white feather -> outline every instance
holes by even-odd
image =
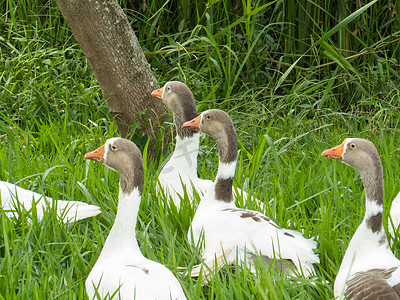
[[[386,243],[381,243],[385,231],[374,233],[366,226],[366,219],[364,219],[353,236],[351,240],[344,256],[334,284],[334,293],[336,299],[344,299],[344,294],[347,287],[346,282],[354,276],[358,272],[364,272],[373,269],[389,269],[396,266],[399,268],[393,273],[389,282],[393,286],[400,282],[400,261],[395,257]]]
[[[102,299],[107,298],[116,293],[116,299],[122,299],[126,300],[135,299],[156,299],[160,300],[181,299],[186,299],[185,295],[179,282],[170,270],[163,265],[145,258],[142,254],[135,238],[135,227],[140,201],[140,193],[136,187],[131,194],[120,193],[117,215],[115,221],[99,257],[91,271],[86,281],[86,289],[89,299],[98,299],[97,294]]]
[[[53,199],[32,191],[24,189],[14,184],[2,181],[0,181],[1,203],[3,209],[8,217],[17,217],[22,208],[29,212],[35,205],[36,209],[36,214],[39,221],[44,217],[44,215],[50,208],[55,209],[58,218],[65,223],[72,223],[79,220],[94,216],[101,213],[100,208],[94,205],[90,205],[86,203],[77,201],[57,200],[53,200]]]
[[[173,153],[162,169],[158,177],[157,192],[160,195],[162,191],[166,196],[171,198],[177,208],[179,209],[181,200],[184,198],[186,193],[190,201],[193,202],[194,196],[194,190],[198,193],[200,197],[204,196],[208,190],[213,184],[213,180],[201,179],[197,177],[197,159],[199,148],[200,133],[196,133],[191,137],[182,139],[178,136],[176,136],[176,145]],[[236,187],[233,195],[235,199],[239,198],[245,201],[250,198],[246,192]],[[234,173],[235,166],[232,164],[225,164],[226,166],[224,173]],[[259,207],[264,208],[265,204],[261,201],[255,198],[251,197],[253,201],[257,202]]]
[[[235,174],[236,164],[236,159],[235,161],[228,163],[228,164],[220,162],[219,164],[217,177],[223,179],[233,178]]]
[[[202,259],[206,262],[211,262],[223,252],[227,263],[239,262],[246,263],[251,270],[254,271],[254,262],[247,258],[249,252],[266,256],[272,259],[275,258],[291,260],[296,267],[298,273],[302,274],[306,277],[315,273],[312,264],[319,263],[319,258],[313,251],[317,245],[314,240],[305,238],[298,232],[282,229],[266,216],[259,212],[243,209],[238,209],[233,202],[228,203],[215,200],[214,184],[202,199],[198,207],[192,222],[191,227],[188,233],[188,238],[194,245],[198,245],[204,236],[204,248],[202,254]],[[246,213],[255,215],[252,217],[242,217]],[[224,249],[230,249],[229,253],[224,252]],[[221,265],[218,263],[208,267],[216,265]]]
[[[390,218],[388,222],[388,229],[391,236],[394,237],[395,233],[395,232],[399,230],[400,220],[400,192],[399,192],[393,201],[391,207],[390,214]]]

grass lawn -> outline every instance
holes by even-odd
[[[273,40],[277,32],[274,24],[260,36],[261,17],[255,20],[256,25],[246,19],[241,33],[229,30],[218,57],[211,33],[219,23],[203,17],[207,30],[184,27],[180,35],[167,37],[163,32],[154,46],[158,52],[168,40],[171,49],[186,42],[191,51],[147,55],[161,86],[168,80],[184,80],[194,92],[199,111],[217,107],[227,111],[235,123],[239,142],[239,155],[234,184],[267,203],[264,213],[282,227],[300,231],[307,237],[314,237],[318,242],[318,252],[321,262],[316,268],[319,278],[311,282],[305,279],[291,280],[271,270],[258,268],[256,276],[240,265],[227,266],[206,285],[179,273],[179,267],[190,267],[200,262],[199,250],[189,244],[185,237],[196,208],[185,204],[180,212],[163,204],[166,200],[155,195],[155,183],[163,162],[173,150],[173,144],[156,159],[144,155],[145,183],[137,227],[137,239],[144,255],[167,266],[180,280],[188,299],[332,299],[334,280],[349,241],[364,216],[364,193],[361,180],[357,172],[346,165],[320,157],[321,152],[340,143],[347,137],[369,138],[377,146],[384,167],[385,201],[384,226],[391,202],[400,190],[400,106],[399,63],[387,52],[375,52],[361,62],[352,61],[353,66],[334,65],[323,69],[295,70],[284,81],[280,80],[287,69],[254,57],[240,55],[239,42],[247,33],[248,51],[254,51],[268,40],[267,32]],[[19,30],[12,32],[12,21],[0,21],[0,132],[2,144],[0,155],[0,180],[8,181],[57,199],[78,200],[100,206],[103,214],[70,226],[59,223],[51,210],[41,222],[22,210],[18,219],[8,219],[0,210],[0,299],[86,299],[84,283],[101,250],[115,217],[118,197],[118,174],[99,164],[83,160],[83,155],[103,144],[107,138],[119,135],[97,83],[78,45],[74,43],[66,25],[54,24],[52,37],[65,39],[61,46],[49,40],[46,29],[34,24],[21,23]],[[215,179],[218,161],[215,141],[203,136],[198,166],[199,177]],[[137,33],[147,53],[154,37]],[[311,51],[307,60],[312,66],[321,57]],[[238,201],[238,206],[259,210],[256,204]],[[396,238],[392,250],[400,258],[400,240]],[[148,27],[153,20],[141,15]],[[221,21],[226,15],[219,10]],[[382,40],[373,40],[375,47]],[[317,50],[325,54],[328,48]]]

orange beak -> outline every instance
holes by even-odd
[[[343,159],[343,155],[345,140],[343,143],[330,149],[325,150],[321,153],[321,157],[322,156],[338,160],[342,160]]]
[[[105,145],[102,145],[102,146],[95,150],[91,152],[85,154],[84,157],[85,159],[89,159],[100,162],[100,163],[104,163],[104,157],[105,149]]]
[[[201,117],[201,113],[200,115],[190,121],[186,122],[182,125],[182,128],[189,128],[198,131],[200,130]]]
[[[161,100],[162,102],[163,98],[162,100],[163,90],[163,86],[162,88],[152,91],[151,96],[155,97],[156,98]]]

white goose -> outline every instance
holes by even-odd
[[[179,209],[181,198],[183,198],[186,190],[189,199],[193,201],[193,186],[201,197],[212,184],[212,181],[198,178],[197,171],[197,158],[199,150],[199,145],[200,133],[195,132],[186,128],[182,128],[183,123],[197,117],[197,111],[194,96],[186,84],[176,81],[169,81],[161,88],[152,92],[151,95],[163,101],[172,112],[177,135],[176,138],[176,144],[174,152],[161,171],[158,178],[159,184],[165,194],[171,197],[176,207]]]
[[[395,232],[398,231],[399,231],[400,219],[400,191],[392,202],[390,213],[391,220],[389,218],[388,225],[389,234],[393,237],[395,236]]]
[[[323,151],[321,155],[327,157],[339,160],[356,169],[360,174],[364,185],[366,201],[366,210],[364,218],[352,238],[344,256],[334,284],[335,299],[400,299],[400,261],[395,257],[390,249],[382,222],[383,204],[384,199],[382,166],[378,152],[373,143],[365,139],[353,138],[346,138],[342,144],[330,149]]]
[[[207,267],[203,269],[203,277],[207,280],[210,276],[210,271],[221,268],[224,263],[245,262],[249,267],[253,272],[256,254],[260,254],[268,265],[276,263],[278,268],[289,274],[300,273],[307,277],[315,272],[312,264],[319,263],[319,258],[313,251],[316,247],[316,242],[310,239],[306,239],[298,232],[281,228],[268,217],[259,212],[236,207],[233,200],[232,187],[237,157],[237,138],[233,122],[227,114],[220,110],[213,109],[204,112],[191,121],[184,123],[183,127],[198,130],[216,139],[219,153],[219,163],[217,176],[212,186],[201,200],[191,224],[191,228],[188,233],[188,239],[197,246],[204,234],[204,248],[202,257]],[[201,266],[197,266],[192,271],[191,276],[198,276],[201,271]]]
[[[193,199],[193,186],[201,198],[212,185],[213,181],[198,178],[197,171],[197,158],[199,150],[199,145],[200,133],[182,127],[183,123],[191,120],[197,116],[197,111],[194,96],[186,84],[176,81],[169,81],[161,88],[152,92],[151,95],[164,102],[172,112],[175,126],[177,132],[175,149],[172,155],[163,168],[158,178],[161,187],[165,194],[171,197],[176,207],[180,209],[180,202],[186,192],[191,202]],[[245,201],[248,197],[246,192],[239,189],[234,189],[234,198],[242,196]],[[262,208],[264,205],[260,200],[254,199]]]
[[[114,224],[109,234],[99,257],[86,281],[86,289],[89,299],[108,298],[115,294],[117,299],[139,299],[186,299],[185,295],[179,282],[169,269],[158,263],[145,258],[141,252],[135,237],[135,228],[142,194],[144,178],[144,171],[141,153],[134,143],[122,138],[113,138],[106,141],[104,145],[94,151],[86,154],[84,158],[98,161],[120,173],[118,209]]]
[[[58,219],[65,223],[72,223],[76,221],[90,217],[95,216],[101,212],[99,207],[94,205],[90,205],[86,203],[78,201],[54,200],[51,198],[29,190],[24,189],[14,184],[2,181],[0,181],[1,205],[6,214],[9,218],[18,217],[18,212],[22,209],[29,211],[35,206],[37,218],[40,222],[47,210],[51,207],[55,209]]]

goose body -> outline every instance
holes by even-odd
[[[198,178],[197,171],[197,160],[199,149],[199,144],[200,134],[189,129],[182,127],[183,123],[191,120],[197,116],[197,110],[195,100],[193,94],[185,83],[174,81],[169,81],[161,88],[152,92],[152,96],[163,101],[172,112],[175,126],[177,134],[176,139],[176,144],[174,152],[161,171],[158,178],[159,182],[159,186],[167,196],[171,197],[176,207],[179,209],[181,200],[185,195],[185,191],[190,201],[193,201],[195,189],[201,198],[213,184],[212,180]],[[239,189],[234,190],[234,197],[242,197],[245,201],[248,197],[246,192]],[[253,199],[262,206],[261,200]]]
[[[14,184],[2,181],[0,181],[1,204],[3,209],[8,217],[18,217],[18,212],[22,209],[29,211],[35,204],[37,219],[41,220],[46,212],[50,207],[55,209],[58,218],[65,223],[72,223],[76,221],[90,217],[95,216],[101,212],[99,207],[94,205],[90,205],[86,203],[78,201],[54,200],[41,194],[28,190],[22,188]]]
[[[92,152],[86,154],[84,158],[100,161],[110,168],[120,173],[118,211],[112,228],[109,234],[99,257],[86,280],[86,289],[89,299],[97,299],[99,295],[101,299],[116,295],[115,299],[147,299],[169,299],[186,299],[180,283],[172,273],[163,265],[145,258],[141,252],[135,237],[135,227],[140,204],[144,178],[144,172],[142,159],[140,151],[133,142],[120,138],[108,139],[103,146]]]
[[[322,152],[321,156],[337,159],[349,165],[359,171],[364,185],[366,200],[366,210],[364,218],[352,238],[344,256],[334,284],[335,299],[400,299],[400,262],[390,250],[385,231],[382,225],[383,201],[383,179],[382,166],[377,149],[370,141],[363,139],[348,138],[340,145]]]
[[[194,189],[201,196],[205,194],[208,189],[212,184],[212,180],[200,179],[197,175],[197,158],[199,146],[199,141],[200,137],[199,133],[195,133],[192,137],[184,137],[176,136],[176,144],[174,152],[161,171],[158,177],[158,183],[157,187],[162,189],[163,192],[173,200],[174,204],[177,208],[180,208],[180,203],[186,192],[190,200],[192,200],[194,196]]]
[[[400,230],[398,229],[400,224],[400,191],[392,202],[391,208],[390,211],[390,218],[388,222],[388,227],[389,233],[393,238],[394,236],[396,231]]]
[[[198,245],[204,236],[204,249],[201,256],[208,268],[203,268],[203,274],[206,279],[210,276],[209,269],[220,268],[226,263],[231,263],[235,262],[246,263],[250,270],[255,271],[254,267],[259,254],[267,264],[276,264],[278,269],[290,274],[301,274],[308,276],[314,273],[313,263],[319,263],[319,258],[313,251],[316,247],[316,241],[304,238],[301,233],[280,228],[275,222],[260,212],[236,207],[232,192],[232,184],[236,166],[237,152],[237,137],[232,121],[226,113],[220,110],[209,110],[204,112],[192,121],[186,122],[183,126],[204,132],[217,140],[219,155],[219,164],[218,171],[215,181],[207,192],[202,198],[191,224],[188,234],[188,238],[194,245]],[[199,276],[201,269],[201,265],[192,270],[192,276]]]
[[[201,196],[205,194],[208,189],[212,184],[212,180],[200,179],[197,174],[197,158],[199,150],[199,146],[200,134],[182,127],[183,123],[197,117],[197,110],[193,94],[184,82],[172,81],[166,83],[163,87],[151,93],[152,96],[162,101],[172,112],[177,135],[176,136],[176,145],[173,154],[164,166],[161,171],[158,178],[158,188],[163,190],[166,196],[170,197],[179,210],[181,200],[185,195],[185,190],[190,202],[194,197],[194,189]]]

